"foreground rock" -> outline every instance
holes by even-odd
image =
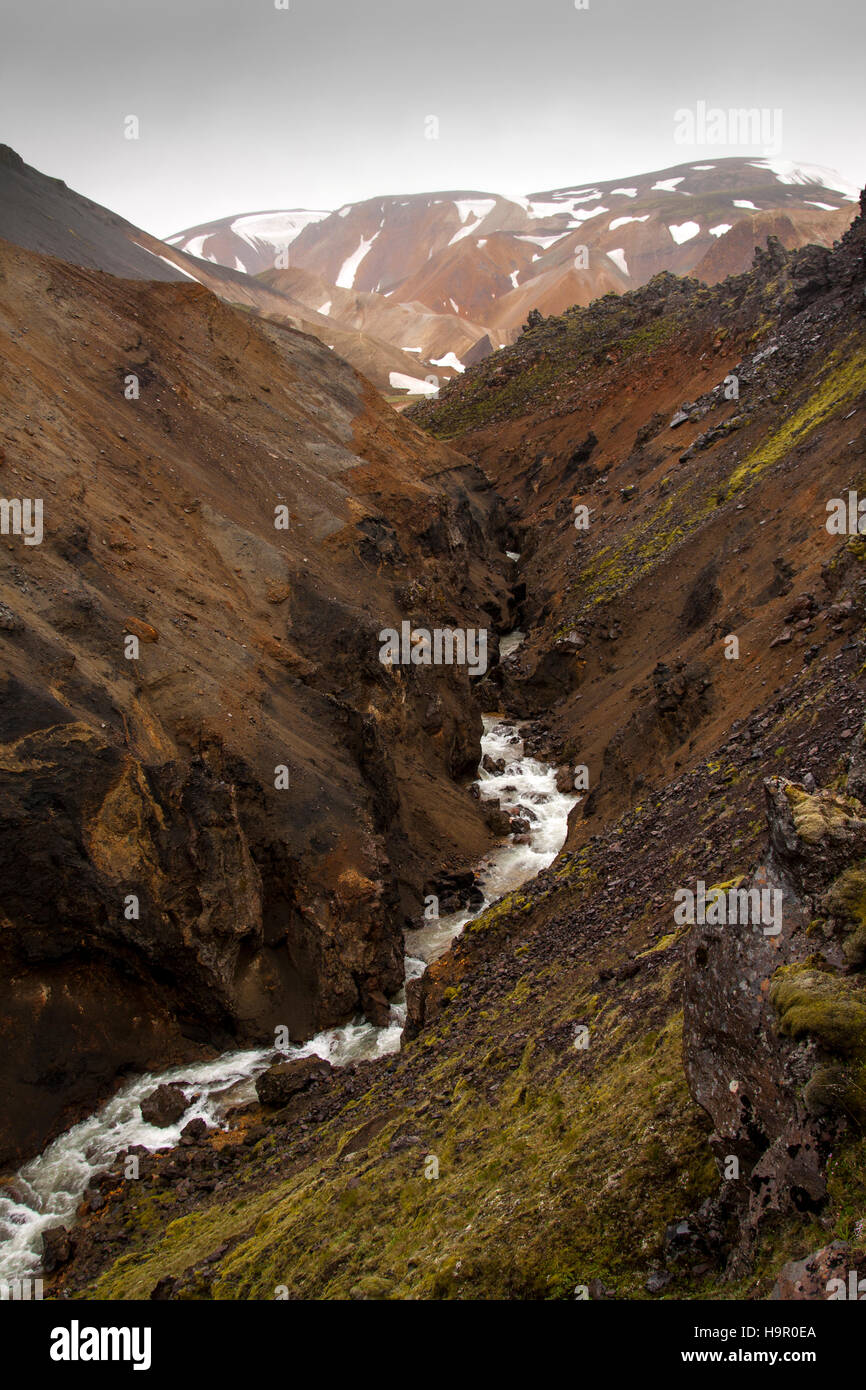
[[[42,1268],[45,1273],[52,1273],[70,1260],[72,1253],[72,1241],[69,1232],[63,1225],[48,1228],[42,1232]]]
[[[328,1080],[332,1071],[331,1064],[326,1060],[313,1056],[291,1060],[273,1065],[256,1079],[256,1092],[261,1103],[266,1106],[277,1107],[285,1105],[296,1095],[314,1085]]]
[[[176,1123],[186,1111],[188,1103],[183,1091],[179,1087],[167,1084],[162,1084],[142,1100],[140,1107],[142,1116],[146,1123],[159,1127],[168,1127]]]
[[[723,1180],[719,1198],[720,1209],[736,1215],[738,1234],[729,1262],[733,1273],[747,1265],[767,1217],[821,1211],[827,1198],[826,1162],[834,1146],[850,1125],[859,1126],[866,1115],[863,1085],[866,1063],[866,989],[851,964],[862,965],[862,865],[866,849],[866,811],[857,800],[825,791],[812,792],[780,776],[765,782],[770,852],[751,877],[725,886],[729,903],[733,893],[765,894],[768,908],[776,900],[781,911],[744,921],[743,914],[721,925],[697,924],[690,939],[685,1004],[684,1053],[686,1072],[694,1097],[711,1115],[715,1128],[710,1140]]]

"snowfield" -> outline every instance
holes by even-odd
[[[798,165],[792,161],[767,159],[760,161],[752,161],[752,167],[769,170],[775,174],[779,182],[790,185],[800,185],[817,184],[829,190],[841,193],[847,200],[859,201],[859,189],[839,175],[837,171],[817,165]]]

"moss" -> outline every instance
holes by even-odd
[[[501,899],[469,922],[464,929],[464,933],[472,934],[487,931],[501,924],[502,920],[517,912],[527,910],[531,904],[531,900],[524,894],[514,891]]]
[[[832,1055],[820,1059],[804,1088],[803,1097],[807,1110],[814,1115],[832,1112],[844,1113],[860,1130],[866,1125],[866,994],[850,980],[802,963],[779,968],[773,977],[770,998],[780,1017],[780,1032],[792,1038],[812,1037]]]
[[[799,837],[808,844],[815,845],[827,839],[839,838],[846,831],[849,821],[856,815],[852,802],[824,793],[813,795],[793,785],[788,785],[785,790],[791,809],[794,826]]]
[[[706,1144],[707,1122],[690,1098],[681,1066],[682,1019],[655,1009],[652,1020],[570,984],[557,996],[555,971],[550,990],[534,991],[521,981],[508,997],[491,1002],[497,1047],[489,1048],[490,1024],[478,1029],[486,1044],[469,1073],[464,1042],[448,1052],[448,1021],[425,1073],[424,1095],[444,1102],[444,1114],[433,1127],[407,1103],[397,1120],[374,1134],[362,1151],[337,1153],[334,1138],[342,1119],[321,1126],[306,1167],[259,1193],[175,1221],[106,1271],[90,1297],[146,1297],[163,1274],[179,1275],[231,1240],[205,1281],[190,1271],[183,1282],[189,1297],[274,1299],[276,1288],[285,1287],[290,1298],[571,1298],[575,1287],[599,1276],[626,1297],[643,1297],[648,1255],[660,1251],[666,1222],[699,1204],[716,1186],[717,1174]],[[587,1021],[592,1031],[588,1050],[523,1043],[517,1058],[507,1046],[512,1035],[531,1028],[533,1038],[544,1037],[556,1020]],[[401,1123],[424,1135],[424,1147],[392,1151],[391,1138]],[[361,1100],[358,1121],[369,1121],[382,1106],[375,1084]],[[675,973],[659,971],[652,985],[660,1001],[670,999]],[[439,1177],[426,1180],[424,1164],[428,1152],[438,1159]]]
[[[770,998],[780,1017],[780,1032],[796,1040],[809,1033],[831,1051],[847,1055],[866,1054],[866,995],[848,980],[799,964],[779,968],[773,976]]]
[[[824,422],[866,389],[866,349],[854,348],[853,342],[835,350],[828,359],[828,370],[821,382],[804,403],[782,422],[766,441],[750,452],[729,477],[727,487],[729,497],[754,482],[763,472],[789,454]]]
[[[580,572],[568,594],[577,594],[594,606],[618,596],[645,576],[657,563],[665,558],[687,534],[688,522],[672,520],[674,506],[681,492],[665,499],[651,516],[639,525],[629,530],[628,535],[615,547],[602,547],[594,556],[590,564]],[[567,631],[574,623],[572,617],[563,626],[563,632]]]
[[[836,879],[825,895],[824,904],[827,911],[842,918],[847,927],[843,947],[846,959],[854,966],[861,966],[866,960],[866,861],[861,861],[857,864],[850,866]]]

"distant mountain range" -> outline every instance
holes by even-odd
[[[344,357],[390,397],[434,392],[437,385],[515,338],[532,309],[546,315],[641,286],[662,270],[712,283],[749,268],[756,248],[774,234],[789,251],[810,243],[831,246],[855,216],[857,192],[830,170],[765,159],[726,158],[516,198],[470,190],[374,198],[331,211],[301,209],[242,214],[186,229],[162,241],[35,170],[5,146],[0,148],[0,236],[21,246],[123,277],[160,280],[195,279],[224,299],[269,319],[312,334]]]
[[[515,198],[471,190],[373,198],[332,212],[298,210],[241,215],[187,229],[168,238],[170,246],[248,274],[344,328],[373,335],[414,356],[423,367],[456,368],[513,339],[532,308],[546,314],[638,287],[663,269],[712,283],[749,267],[756,246],[775,234],[788,250],[810,243],[831,245],[849,225],[856,209],[857,190],[829,170],[766,159],[727,158]]]

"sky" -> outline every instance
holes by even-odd
[[[781,158],[834,168],[859,187],[866,181],[866,89],[861,72],[866,41],[866,3],[862,0],[590,0],[513,0],[287,0],[178,0],[0,0],[0,139],[33,165],[158,236],[231,214],[282,208],[333,208],[378,195],[454,189],[526,194],[653,170],[703,157],[765,153],[762,147],[723,144],[683,146],[675,141],[676,112],[747,107],[782,113]],[[130,115],[138,119],[138,139],[125,138]]]

